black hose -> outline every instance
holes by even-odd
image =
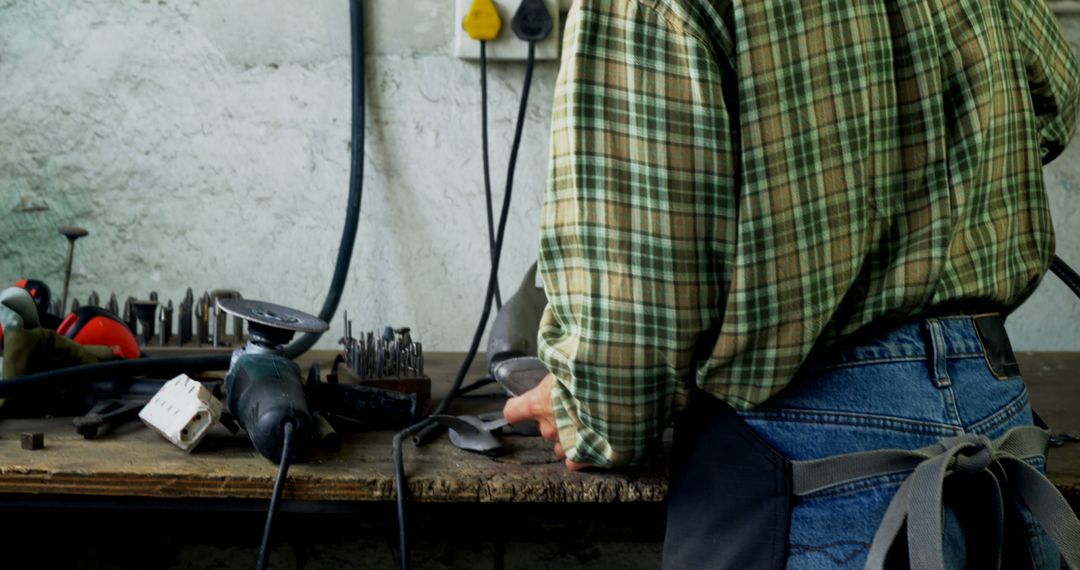
[[[283,428],[283,441],[279,469],[273,489],[261,544],[259,550],[256,570],[264,570],[267,565],[274,518],[277,511],[291,461],[290,450],[294,426],[291,421],[285,421]]]
[[[535,59],[535,41],[530,41],[525,78],[514,136],[509,159],[506,188],[501,210],[494,253],[491,265],[483,309],[468,352],[460,368],[448,395],[437,407],[433,415],[444,414],[458,393],[475,357],[492,309],[493,300],[512,192],[515,167],[521,139]],[[407,542],[405,502],[407,490],[402,451],[402,440],[432,425],[433,421],[428,417],[396,434],[392,443],[392,456],[395,474],[396,503],[398,518],[400,566],[402,570],[408,570],[410,566],[410,556]]]
[[[428,417],[394,435],[392,446],[392,459],[394,466],[395,488],[399,538],[399,561],[401,570],[408,570],[411,566],[411,557],[407,542],[407,523],[405,511],[405,498],[408,492],[404,470],[404,465],[402,453],[402,440],[414,434],[433,422]]]
[[[486,51],[487,41],[480,41],[481,107],[482,137],[482,150],[486,213],[489,243],[489,256],[493,256],[495,248],[495,226],[493,216],[493,202],[490,172],[488,122]],[[501,293],[496,279],[495,302],[497,310],[501,310],[502,306]]]
[[[351,260],[360,213],[362,196],[364,132],[365,110],[363,12],[360,0],[350,0],[352,51],[352,158],[350,184],[346,218],[330,288],[319,316],[324,321],[330,322],[340,301]],[[0,383],[0,398],[9,397],[47,388],[56,383],[63,383],[67,388],[76,383],[85,384],[107,379],[141,376],[171,377],[180,372],[192,373],[227,369],[230,364],[231,354],[147,358],[82,365],[7,379]],[[322,333],[306,333],[286,347],[286,357],[294,358],[306,352],[320,337]]]
[[[363,19],[363,8],[360,0],[350,0],[352,72],[352,130],[351,137],[352,151],[350,185],[345,221],[330,287],[318,316],[324,321],[331,322],[341,299],[350,264],[361,211],[364,167],[365,83]],[[308,351],[319,340],[323,332],[305,333],[285,348],[285,357],[292,359]]]
[[[25,375],[0,381],[0,397],[6,398],[45,390],[57,385],[70,388],[73,383],[88,385],[98,381],[139,376],[172,377],[179,371],[195,373],[228,368],[231,354],[215,354],[178,357],[164,357],[114,361],[83,365],[51,371]]]
[[[495,379],[490,376],[486,376],[475,380],[470,384],[461,388],[456,396],[460,397],[484,387],[491,385],[495,383]],[[504,391],[501,395],[505,395]]]
[[[1076,295],[1080,298],[1080,275],[1067,264],[1059,257],[1055,255],[1050,265],[1049,269]]]

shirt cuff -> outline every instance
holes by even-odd
[[[556,375],[552,390],[552,404],[559,440],[567,459],[573,462],[601,467],[611,467],[615,465],[610,447],[602,437],[587,426],[582,420],[579,404],[567,388]]]

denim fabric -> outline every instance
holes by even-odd
[[[930,445],[942,438],[968,432],[982,433],[993,439],[1016,426],[1032,424],[1032,415],[1025,386],[1021,377],[997,378],[991,369],[977,330],[969,317],[922,320],[859,338],[857,343],[833,351],[806,364],[788,388],[759,407],[739,414],[763,440],[791,459],[802,460],[882,448],[917,448]],[[792,509],[787,567],[791,569],[862,568],[873,536],[894,493],[907,473],[877,477],[830,488],[796,501]],[[951,510],[946,511],[946,555],[950,567],[964,568],[964,537]],[[1029,530],[1032,555],[1038,568],[1060,568],[1056,551],[1041,532]],[[1030,530],[1034,528],[1028,513],[1024,512]]]

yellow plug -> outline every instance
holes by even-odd
[[[501,28],[501,18],[492,0],[474,0],[463,22],[463,28],[472,39],[479,41],[492,40],[496,39]]]

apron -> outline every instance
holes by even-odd
[[[973,433],[944,438],[934,445],[917,449],[882,449],[793,462],[771,446],[729,405],[700,390],[693,391],[687,408],[676,418],[669,484],[667,531],[663,554],[663,569],[774,569],[787,567],[791,511],[798,498],[882,474],[908,473],[886,510],[866,557],[866,568],[945,568],[943,516],[946,503],[958,513],[964,535],[970,536],[967,561],[969,567],[1037,568],[1025,540],[1025,523],[1016,505],[1022,502],[1056,546],[1067,566],[1080,569],[1080,523],[1056,488],[1025,460],[1045,457],[1049,433],[1035,426],[1017,426],[995,440]],[[998,316],[975,323],[985,345],[992,346],[1005,331]],[[992,371],[1010,367],[1011,348],[1004,357],[989,349],[987,355]]]

